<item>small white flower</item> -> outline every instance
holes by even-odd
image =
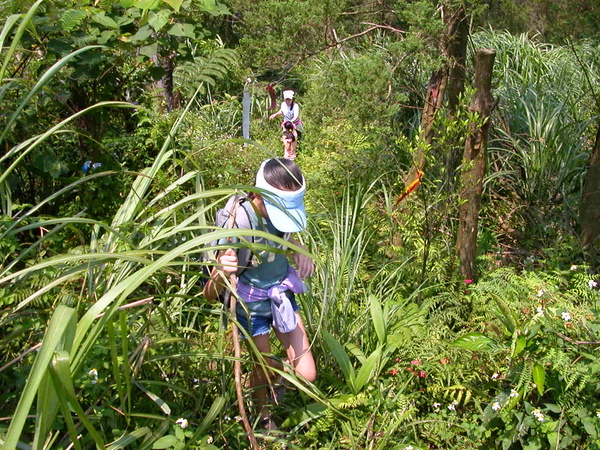
[[[184,236],[183,235],[181,239],[183,243],[184,242],[185,242],[187,238]]]
[[[413,446],[410,445],[405,447],[404,446],[403,450],[413,450]]]
[[[493,380],[496,380],[499,376],[499,374],[498,373],[494,373],[490,378]]]
[[[231,417],[229,416],[224,416],[224,420],[227,421],[231,421]]]
[[[188,420],[184,418],[178,418],[175,423],[180,425],[181,428],[184,429],[188,427]]]
[[[578,268],[578,266],[576,265],[571,265],[570,270],[573,271],[577,270]]]
[[[212,444],[214,441],[212,436],[209,436],[207,440],[207,444]]]
[[[567,322],[571,321],[572,318],[569,312],[562,312],[561,315],[562,319],[566,322]]]
[[[597,417],[600,418],[600,410],[596,412]]]
[[[238,422],[242,421],[242,418],[239,416],[235,416],[234,419],[237,423]]]
[[[537,419],[540,422],[544,422],[545,418],[543,414],[540,409],[535,409],[532,411],[532,415],[534,415]]]
[[[594,280],[590,280],[589,279],[588,284],[590,288],[594,288],[598,287],[598,282]]]
[[[509,396],[513,398],[515,398],[519,396],[519,394],[515,389],[511,389],[510,395]]]
[[[166,281],[166,283],[171,283],[172,279],[171,276],[167,276]]]
[[[539,289],[537,293],[537,296],[538,298],[543,296],[546,292],[544,289]]]
[[[456,409],[455,405],[453,404],[451,404],[447,406],[448,410],[453,411],[457,410]]]
[[[536,307],[537,314],[544,315],[545,312],[542,306],[540,305]]]
[[[97,384],[98,380],[98,373],[97,369],[93,368],[88,372],[88,376],[92,379],[90,380],[91,384]]]
[[[533,263],[535,262],[535,258],[534,257],[530,255],[530,257],[529,255],[526,259],[526,261],[529,263]]]
[[[497,411],[501,409],[501,404],[500,406],[499,402],[494,402],[492,405],[492,409],[493,411]]]
[[[222,175],[220,174],[217,175],[218,178],[222,178]]]
[[[438,413],[440,412],[441,404],[436,402],[432,405],[434,409],[434,412]]]

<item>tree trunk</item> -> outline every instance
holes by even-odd
[[[448,42],[446,56],[448,60],[449,70],[447,91],[448,115],[450,123],[454,120],[459,103],[460,95],[464,93],[464,89],[466,74],[466,54],[469,30],[468,23],[464,7],[460,6],[447,19]],[[454,175],[458,167],[461,155],[461,148],[455,143],[451,143],[446,159],[447,176],[452,186],[455,186],[455,179]]]
[[[475,94],[469,109],[471,113],[476,113],[477,121],[469,125],[469,133],[466,139],[463,160],[462,183],[459,197],[462,202],[459,208],[459,226],[457,238],[457,252],[460,262],[460,272],[467,279],[473,279],[475,275],[475,259],[477,247],[478,218],[481,201],[486,164],[487,140],[489,125],[489,117],[495,105],[491,90],[492,72],[495,55],[495,51],[490,49],[478,49],[476,57],[475,78],[474,82]]]
[[[584,255],[586,262],[592,269],[596,270],[600,265],[600,125],[599,123],[594,146],[589,162],[583,188],[581,207],[580,211],[582,232],[581,238]]]
[[[426,165],[426,156],[425,151],[433,142],[434,133],[433,126],[436,116],[442,105],[448,79],[448,71],[445,66],[432,74],[429,83],[425,98],[421,121],[419,143],[418,147],[413,159],[413,164],[404,181],[407,187],[416,179],[418,172],[423,170]]]
[[[174,69],[175,67],[174,54],[171,54],[161,59],[161,65],[165,72],[160,81],[160,87],[162,88],[166,106],[167,112],[172,112],[175,108],[174,86],[173,77]]]
[[[468,24],[464,7],[460,6],[455,10],[446,11],[444,22],[446,26],[445,35],[441,50],[446,60],[444,67],[433,73],[430,79],[425,99],[421,122],[420,143],[413,160],[413,166],[404,180],[406,187],[414,181],[419,171],[424,169],[426,165],[426,149],[433,143],[434,133],[433,125],[438,112],[442,107],[446,93],[450,118],[454,117],[459,101],[460,95],[464,92],[466,55],[468,36]],[[450,177],[455,172],[461,154],[452,152],[446,156]]]

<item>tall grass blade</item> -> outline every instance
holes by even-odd
[[[67,328],[75,326],[76,320],[76,310],[62,305],[59,305],[53,315],[44,337],[42,345],[33,365],[7,432],[4,448],[9,449],[15,448],[17,444],[37,391],[46,373],[54,355],[55,350],[59,348],[63,345]]]

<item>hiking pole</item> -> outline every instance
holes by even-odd
[[[239,331],[234,319],[232,322],[232,337],[234,349],[234,375],[239,413],[245,428],[252,450],[258,450],[259,448],[253,430],[249,422],[245,409],[241,379],[241,351],[239,339]],[[232,274],[229,279],[229,288],[225,293],[224,305],[229,299],[229,306],[232,317],[236,314],[237,284],[237,274]],[[232,229],[235,222],[235,217],[239,203],[235,202],[227,225],[227,229]]]

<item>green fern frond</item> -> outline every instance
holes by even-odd
[[[82,10],[78,10],[73,9],[62,12],[58,21],[62,29],[66,31],[71,31],[76,27],[87,17],[87,13]]]

